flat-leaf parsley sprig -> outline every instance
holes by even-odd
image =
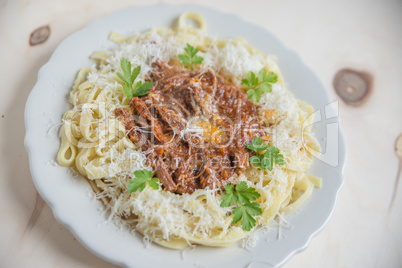
[[[234,224],[241,220],[241,225],[243,230],[249,231],[255,226],[256,222],[254,217],[262,214],[262,210],[257,202],[252,202],[260,197],[260,194],[252,187],[247,186],[246,182],[242,181],[241,183],[235,186],[233,185],[226,185],[225,189],[226,193],[223,197],[220,207],[228,207],[234,205],[238,205],[233,209],[232,213],[234,216],[232,222]]]
[[[184,51],[187,53],[178,55],[183,64],[188,66],[193,70],[195,64],[201,64],[203,60],[203,58],[195,54],[199,51],[198,48],[195,48],[191,46],[191,45],[187,43],[186,48],[184,48]]]
[[[158,178],[155,177],[151,178],[152,176],[152,171],[145,169],[134,171],[134,173],[135,177],[131,180],[130,181],[128,187],[128,193],[132,193],[138,190],[141,192],[145,189],[147,182],[149,186],[156,190],[159,189],[159,182]]]
[[[250,71],[248,74],[247,79],[243,79],[242,82],[243,86],[247,89],[247,97],[253,101],[255,102],[259,102],[263,93],[270,92],[272,91],[272,84],[277,82],[277,76],[275,73],[271,72],[267,72],[265,68],[262,68],[259,72],[257,76],[252,72]]]
[[[120,62],[120,63],[124,76],[120,73],[119,72],[117,73],[118,77],[125,83],[122,84],[124,92],[127,96],[130,99],[134,97],[136,97],[143,96],[148,94],[150,89],[154,86],[154,83],[148,81],[144,82],[140,81],[135,84],[134,91],[133,89],[133,85],[135,80],[139,74],[141,70],[141,66],[138,66],[131,70],[131,62],[124,58],[122,58]]]
[[[278,165],[285,165],[286,163],[284,160],[283,155],[281,154],[279,149],[274,146],[270,146],[268,149],[268,145],[262,143],[262,139],[258,137],[254,137],[251,144],[245,145],[248,149],[253,151],[257,154],[249,158],[250,164],[258,167],[262,170],[268,170],[272,171],[274,163]],[[260,153],[264,151],[264,153]]]

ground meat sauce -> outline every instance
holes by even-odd
[[[148,95],[131,99],[128,105],[133,109],[119,108],[114,112],[125,126],[129,139],[147,155],[147,164],[156,170],[157,177],[163,185],[165,190],[177,193],[191,193],[198,189],[221,187],[229,183],[249,166],[249,156],[245,145],[251,143],[252,137],[260,137],[265,135],[262,124],[257,115],[257,106],[248,100],[244,92],[221,76],[210,70],[198,71],[185,71],[157,61],[153,66],[153,71],[149,73],[146,80],[156,83]]]

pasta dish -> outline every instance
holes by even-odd
[[[270,225],[278,214],[290,213],[299,207],[311,194],[314,186],[321,187],[321,179],[305,173],[314,160],[307,148],[319,151],[319,146],[310,127],[313,109],[309,104],[297,99],[287,89],[275,58],[251,46],[242,38],[228,40],[212,37],[205,33],[205,21],[199,14],[184,12],[175,28],[154,28],[147,32],[128,37],[112,32],[109,39],[116,44],[112,49],[94,52],[91,57],[96,63],[79,71],[69,98],[72,108],[64,114],[61,132],[61,143],[57,158],[62,166],[71,167],[88,180],[97,198],[101,200],[111,217],[117,218],[152,241],[168,248],[182,249],[191,244],[211,246],[228,246],[246,237],[254,230]],[[186,19],[192,19],[198,23],[198,28],[186,26]]]

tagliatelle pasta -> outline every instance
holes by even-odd
[[[309,126],[312,122],[312,107],[306,103],[297,99],[286,88],[281,74],[274,57],[265,54],[249,45],[242,38],[226,40],[209,37],[205,32],[206,23],[200,15],[193,13],[184,13],[179,19],[177,28],[155,28],[147,32],[130,37],[115,33],[110,34],[110,40],[117,44],[113,49],[94,52],[91,57],[96,61],[96,66],[82,69],[78,74],[70,96],[71,109],[65,113],[61,130],[61,145],[57,156],[59,164],[74,168],[89,181],[95,192],[98,199],[102,200],[112,217],[118,217],[153,241],[165,247],[181,249],[192,243],[210,246],[228,246],[247,236],[249,232],[243,230],[239,224],[232,224],[233,217],[230,207],[221,207],[222,195],[222,187],[197,189],[192,193],[177,194],[160,188],[156,190],[148,186],[141,192],[128,193],[127,188],[135,170],[153,169],[146,164],[147,155],[130,140],[125,127],[114,112],[118,108],[127,107],[129,102],[116,73],[121,72],[120,61],[122,57],[126,58],[135,66],[142,66],[138,78],[142,82],[153,69],[152,65],[159,60],[173,65],[180,65],[177,55],[181,54],[187,43],[199,49],[199,53],[204,59],[200,67],[200,72],[212,70],[238,87],[250,71],[257,73],[262,67],[278,75],[278,81],[272,85],[272,92],[264,93],[261,97],[258,108],[259,114],[270,115],[264,128],[268,136],[267,144],[276,146],[283,154],[286,164],[281,166],[276,164],[271,172],[251,166],[230,181],[235,184],[244,181],[261,195],[257,200],[263,213],[256,217],[257,228],[263,226],[269,226],[278,213],[289,213],[295,210],[311,195],[313,188],[321,186],[321,179],[305,173],[313,161],[312,155],[306,150],[306,146],[319,152],[319,146]],[[197,21],[200,28],[186,27],[186,19],[193,19]]]

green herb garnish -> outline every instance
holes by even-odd
[[[271,72],[267,72],[265,68],[262,68],[259,72],[257,76],[252,72],[251,71],[249,72],[247,78],[249,79],[243,79],[242,82],[243,86],[247,89],[247,97],[253,101],[255,102],[259,102],[263,93],[270,92],[272,91],[272,83],[276,83],[277,81],[277,76],[275,73]]]
[[[178,55],[178,56],[184,65],[190,66],[191,70],[193,70],[195,64],[201,64],[203,60],[204,59],[200,56],[199,56],[195,54],[199,51],[198,49],[193,47],[187,43],[186,49],[185,47],[184,50],[186,53],[187,54],[182,54]]]
[[[135,177],[131,180],[130,181],[128,187],[128,193],[132,193],[138,190],[141,192],[145,189],[147,181],[149,185],[149,186],[156,190],[159,189],[159,182],[158,178],[155,177],[151,178],[152,176],[152,171],[150,171],[146,169],[145,169],[134,171],[134,173]]]
[[[246,145],[247,148],[255,152],[257,154],[249,158],[250,164],[258,167],[262,170],[268,170],[272,171],[273,167],[273,163],[280,165],[285,165],[286,163],[284,159],[282,154],[280,154],[280,150],[274,146],[270,146],[269,149],[267,144],[262,144],[262,139],[258,137],[254,137],[251,144]],[[265,150],[266,151],[262,154],[259,153]]]
[[[256,222],[253,216],[262,215],[262,210],[257,202],[252,202],[260,197],[260,194],[252,187],[247,186],[246,182],[243,181],[235,187],[234,185],[226,185],[225,189],[226,191],[226,195],[224,195],[222,201],[220,205],[222,207],[228,207],[232,205],[237,205],[237,207],[233,209],[232,213],[234,217],[231,224],[234,224],[241,220],[241,225],[243,230],[249,231],[255,226]]]
[[[118,77],[125,83],[122,84],[124,92],[127,96],[130,99],[134,97],[143,96],[149,93],[149,91],[154,85],[154,83],[148,81],[144,82],[140,81],[135,84],[134,90],[133,91],[133,86],[134,82],[141,70],[141,66],[136,66],[131,72],[131,62],[124,58],[122,58],[120,62],[121,63],[121,67],[124,74],[124,77],[121,73],[117,72]]]

